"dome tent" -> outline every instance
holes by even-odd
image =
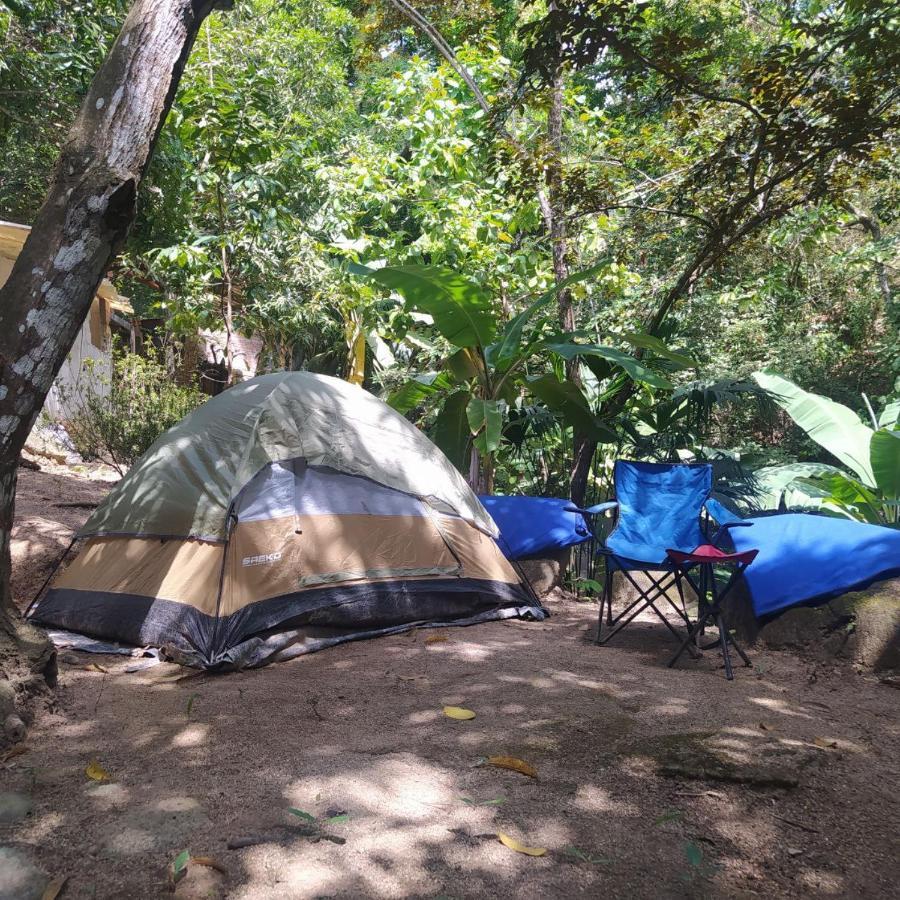
[[[209,668],[253,666],[348,640],[401,630],[411,625],[466,624],[504,617],[546,615],[496,546],[496,527],[460,474],[426,436],[393,409],[360,388],[337,379],[306,373],[280,373],[253,378],[212,398],[163,435],[114,488],[77,535],[84,542],[78,554],[30,614],[34,622],[134,644],[160,646],[181,663]]]

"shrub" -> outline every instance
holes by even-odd
[[[86,386],[77,396],[62,389],[61,399],[70,412],[64,423],[75,448],[84,459],[99,459],[109,462],[122,474],[140,457],[163,432],[174,425],[206,399],[196,386],[185,387],[176,383],[156,352],[152,348],[146,356],[117,351],[113,355],[111,372],[102,371],[92,360],[85,361]]]

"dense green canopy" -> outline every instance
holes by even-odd
[[[204,24],[139,199],[139,219],[112,276],[142,314],[159,321],[159,340],[175,349],[199,327],[258,335],[263,342],[262,370],[308,369],[362,382],[428,431],[463,471],[483,486],[563,494],[584,456],[587,492],[601,489],[614,454],[665,456],[728,448],[753,466],[821,453],[783,418],[763,415],[749,373],[767,368],[864,413],[865,400],[886,404],[896,391],[900,315],[896,298],[898,61],[897,12],[888,2],[791,3],[684,0],[547,3],[510,0],[411,3],[430,25],[427,30],[390,0],[243,0]],[[0,76],[0,218],[29,222],[42,198],[61,139],[128,6],[124,0],[36,1],[0,6],[5,41]]]

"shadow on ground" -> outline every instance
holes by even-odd
[[[636,896],[834,895],[887,896],[896,871],[890,835],[898,812],[886,785],[896,784],[896,723],[879,704],[890,690],[842,672],[811,674],[789,655],[768,653],[729,685],[713,655],[674,671],[663,667],[670,645],[661,626],[642,624],[605,649],[587,642],[594,610],[570,605],[544,624],[498,623],[450,631],[445,642],[426,643],[430,631],[348,645],[268,668],[225,676],[193,675],[168,664],[126,674],[127,661],[65,653],[58,711],[44,717],[30,739],[31,751],[7,763],[3,781],[33,798],[33,812],[5,835],[53,875],[69,874],[69,897],[163,894],[167,862],[183,849],[218,860],[229,874],[192,869],[177,893],[241,898],[353,896],[571,896],[579,893]],[[521,757],[537,767],[537,780],[478,763],[497,753]],[[348,815],[323,829],[346,843],[318,840],[288,806],[322,817]],[[549,852],[535,859],[514,853],[495,840],[498,829]],[[789,781],[734,781],[765,761]],[[708,766],[710,741],[731,752],[731,774]],[[441,713],[444,704],[465,705],[478,714],[471,722],[452,721]],[[93,783],[83,771],[94,759],[112,775],[109,783]],[[259,845],[229,851],[227,842],[252,836],[265,838]]]
[[[673,643],[662,624],[640,620],[603,649],[591,643],[597,607],[563,602],[544,623],[504,622],[403,635],[350,644],[258,670],[214,677],[165,664],[129,673],[133,660],[63,653],[56,707],[41,717],[28,740],[30,750],[0,766],[3,789],[31,798],[31,811],[19,822],[0,825],[2,842],[27,854],[50,876],[68,876],[66,898],[167,896],[166,866],[182,850],[215,859],[228,873],[193,865],[175,893],[181,897],[277,898],[292,897],[685,897],[890,896],[898,876],[896,845],[898,762],[897,692],[844,669],[815,667],[788,653],[762,652],[728,684],[716,653],[666,669]],[[523,758],[538,769],[537,779],[480,763],[500,754]],[[498,842],[498,830],[548,852],[539,858],[518,854]],[[478,714],[472,721],[455,721],[441,714],[445,704],[466,706]],[[317,830],[287,808],[337,820]],[[94,760],[111,775],[109,781],[93,782],[84,771]],[[261,842],[233,850],[228,845],[259,838]]]

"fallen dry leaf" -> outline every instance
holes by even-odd
[[[97,663],[92,663],[84,667],[88,670],[95,670],[108,675],[108,669]]]
[[[0,758],[0,762],[5,762],[30,751],[30,749],[27,745],[20,743],[7,750]]]
[[[85,774],[91,779],[97,781],[105,781],[110,779],[111,777],[110,773],[106,770],[95,760],[89,763],[85,770]]]
[[[837,741],[831,740],[821,737],[814,738],[814,745],[823,749],[836,749],[838,746]]]
[[[774,730],[774,726],[764,722],[760,722],[758,727],[763,731],[770,731]]]
[[[444,706],[443,711],[446,716],[458,720],[469,720],[473,719],[477,716],[474,711],[465,708],[453,706]]]
[[[546,848],[538,847],[529,847],[524,845],[512,837],[502,832],[498,832],[497,836],[501,843],[510,849],[516,852],[532,856],[543,856],[546,852]]]
[[[41,900],[54,900],[60,893],[68,880],[68,876],[63,876],[54,879],[47,884],[41,897]]]
[[[227,867],[212,857],[204,856],[190,856],[190,863],[213,869],[227,876],[228,872]]]
[[[490,756],[486,762],[490,765],[515,771],[532,778],[538,778],[538,773],[535,767],[521,759],[508,756]]]
[[[431,644],[446,642],[448,641],[448,637],[441,635],[431,635],[426,638],[424,642],[426,645]]]

